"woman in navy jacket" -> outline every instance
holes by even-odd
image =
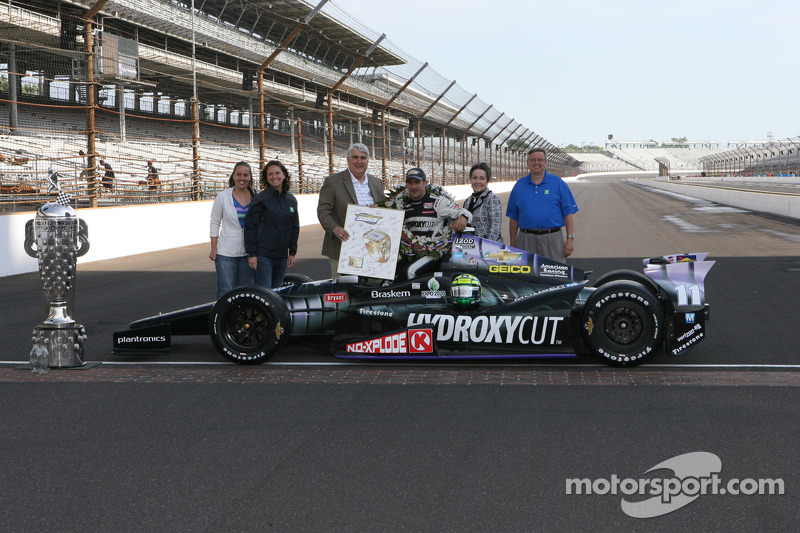
[[[290,184],[290,177],[285,166],[280,161],[269,161],[262,171],[260,182],[264,190],[255,196],[245,219],[244,241],[250,267],[255,271],[255,284],[267,288],[276,288],[281,286],[287,268],[294,266],[299,234],[299,219],[296,198],[289,192]]]

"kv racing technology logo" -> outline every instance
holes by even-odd
[[[518,344],[535,344],[560,345],[561,341],[558,337],[558,325],[565,317],[515,316],[482,316],[474,317],[466,315],[434,315],[422,313],[410,313],[407,323],[409,327],[420,324],[434,324],[436,328],[436,341],[445,341],[479,343]]]
[[[429,328],[418,328],[400,332],[363,341],[347,344],[346,351],[350,353],[385,354],[428,354],[433,353],[433,331]]]
[[[616,473],[609,479],[572,478],[566,480],[566,495],[622,495],[620,506],[625,514],[634,518],[653,518],[673,512],[706,495],[783,495],[785,490],[783,479],[731,479],[725,483],[719,477],[722,467],[721,459],[715,454],[708,452],[692,452],[673,457],[650,468],[646,473],[670,471],[671,475],[664,477],[644,477],[619,479]]]

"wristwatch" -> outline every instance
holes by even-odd
[[[573,240],[575,239],[575,235],[574,234],[571,234],[567,235],[568,240],[569,239],[573,239]]]

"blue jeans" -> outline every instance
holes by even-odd
[[[257,269],[254,275],[255,279],[255,284],[259,286],[272,289],[280,287],[283,282],[288,262],[288,257],[280,258],[274,258],[258,256],[258,264]]]
[[[233,257],[216,255],[215,266],[218,280],[217,299],[221,298],[222,295],[237,287],[247,285],[253,285],[253,274],[252,270],[249,266],[247,256],[237,257]]]

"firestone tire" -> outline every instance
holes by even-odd
[[[238,364],[259,364],[269,359],[280,351],[288,341],[291,329],[291,317],[285,302],[271,290],[258,287],[239,287],[223,295],[212,308],[209,318],[209,329],[212,341],[215,346],[225,358]]]
[[[611,366],[626,367],[638,365],[652,358],[662,344],[666,324],[659,300],[647,287],[633,281],[610,281],[599,288],[590,296],[584,309],[582,324],[582,336],[591,353],[602,362]]]

